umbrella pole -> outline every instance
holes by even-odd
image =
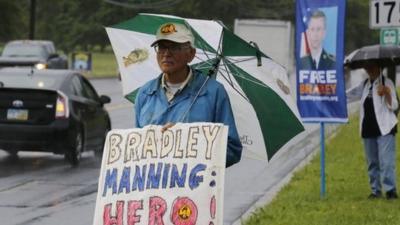
[[[325,141],[324,122],[321,122],[320,125],[320,152],[321,150],[320,159],[320,197],[323,198],[324,198],[326,193],[325,182]]]
[[[199,89],[197,93],[193,99],[190,105],[187,110],[186,110],[178,121],[180,122],[184,122],[185,119],[188,114],[188,113],[192,107],[194,103],[198,97],[201,91],[207,82],[209,80],[210,76],[207,76],[201,87]]]

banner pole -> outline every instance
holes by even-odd
[[[321,152],[320,157],[320,174],[321,178],[320,191],[320,197],[323,198],[324,198],[326,193],[325,188],[325,142],[324,137],[325,139],[324,130],[324,122],[321,122],[320,125],[320,148]]]

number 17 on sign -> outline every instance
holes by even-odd
[[[370,27],[374,29],[382,28],[387,27],[395,27],[400,26],[400,0],[371,0],[370,3]]]

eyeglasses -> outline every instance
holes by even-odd
[[[174,54],[186,49],[190,49],[191,47],[188,45],[177,44],[175,45],[167,45],[169,46],[163,45],[155,45],[154,48],[156,52],[157,53],[162,54],[166,53],[167,49],[171,54]]]

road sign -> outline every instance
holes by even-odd
[[[375,29],[379,28],[392,27],[400,26],[400,0],[371,0],[370,3],[370,27]]]
[[[382,28],[380,34],[380,44],[383,45],[398,45],[399,43],[399,32],[397,28]]]

